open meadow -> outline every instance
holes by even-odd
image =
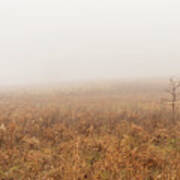
[[[103,83],[95,83],[80,85],[70,85],[35,88],[34,87],[2,89],[0,93],[0,180],[106,180],[176,180],[180,179],[180,112],[177,105],[176,122],[172,124],[172,118],[171,107],[161,99],[169,96],[165,92],[168,81],[165,83],[154,82],[124,83],[113,82]]]

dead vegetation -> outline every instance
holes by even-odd
[[[93,93],[89,90],[87,96],[84,89],[82,95],[80,90],[65,94],[56,90],[41,93],[33,90],[25,93],[4,94],[0,104],[0,179],[3,180],[96,180],[148,180],[154,179],[171,180],[180,180],[180,119],[178,107],[176,113],[176,122],[172,124],[171,111],[171,107],[159,104],[160,91],[156,92],[147,91],[139,92],[138,90],[129,88],[126,92],[119,93],[119,89],[110,93],[93,89]]]

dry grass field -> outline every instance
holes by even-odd
[[[79,85],[70,87],[38,88],[31,87],[22,89],[14,88],[0,91],[0,180],[107,180],[180,180],[180,113],[177,106],[176,123],[172,124],[171,111],[170,106],[165,103],[161,102],[161,98],[168,96],[163,92],[166,85],[161,85],[158,83],[115,83],[115,82],[81,86]]]

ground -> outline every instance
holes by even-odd
[[[75,87],[37,88],[32,88],[17,89],[1,92],[0,111],[0,180],[85,180],[152,180],[156,179],[169,180],[176,180],[180,179],[180,118],[177,106],[176,123],[172,123],[172,119],[170,106],[160,101],[162,96],[166,96],[163,92],[163,87],[152,85],[147,87],[133,84],[118,85],[111,83],[110,85],[104,84],[85,87],[79,86]]]

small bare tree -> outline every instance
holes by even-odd
[[[174,78],[170,78],[169,83],[169,89],[168,87],[167,92],[170,96],[170,100],[168,100],[169,104],[171,105],[172,111],[172,122],[175,123],[176,119],[176,106],[178,99],[178,91],[180,87],[180,81]]]

